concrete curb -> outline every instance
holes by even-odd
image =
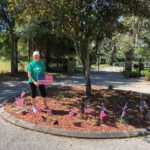
[[[18,119],[9,114],[10,113],[5,112],[3,107],[1,107],[0,110],[0,115],[4,120],[13,124],[17,126],[36,131],[59,136],[62,136],[76,138],[94,139],[104,139],[121,138],[128,138],[140,136],[144,136],[150,134],[150,127],[128,131],[110,132],[95,132],[77,131],[67,130],[63,129],[51,128],[48,127],[35,124]]]

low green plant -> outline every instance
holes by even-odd
[[[113,89],[113,85],[108,85],[108,89],[111,90]]]
[[[131,78],[135,78],[139,77],[139,71],[137,70],[135,70],[131,72]]]
[[[150,72],[144,72],[145,79],[149,81],[150,81]]]
[[[75,73],[82,73],[83,71],[82,67],[76,67],[75,69]]]
[[[130,73],[130,78],[138,78],[139,76],[139,71],[137,70],[132,70],[131,75]],[[121,74],[125,76],[125,71],[120,71]]]

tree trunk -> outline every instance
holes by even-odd
[[[46,46],[45,59],[46,69],[48,72],[49,68],[49,64],[50,58],[49,60],[50,56],[49,58],[50,52],[49,54],[50,48],[50,41],[48,37],[46,39]]]
[[[15,60],[15,73],[18,73],[18,60],[19,62],[18,55],[17,45],[18,43],[18,39],[15,35],[14,40],[14,46]]]
[[[18,39],[15,35],[15,33],[14,35],[12,31],[10,32],[11,38],[11,74],[14,75],[16,75],[14,74],[18,72],[18,54],[17,47]]]
[[[59,67],[59,57],[57,55],[57,70]]]
[[[133,50],[129,50],[129,51],[125,53],[125,76],[129,78],[130,76],[131,78],[132,66],[132,60]]]
[[[116,52],[116,48],[115,44],[112,48],[112,52],[110,62],[111,67],[112,66],[115,60],[114,59]]]
[[[68,59],[68,65],[67,72],[70,74],[74,74],[75,72],[75,60],[73,56],[71,58],[71,55]]]
[[[87,49],[87,54],[85,59],[81,61],[85,63],[82,63],[83,65],[84,70],[83,68],[84,71],[85,80],[86,86],[86,92],[87,96],[90,96],[91,94],[91,85],[90,72],[90,67],[89,62],[90,64],[89,59],[89,52]]]
[[[30,39],[27,39],[27,46],[28,58],[28,62],[30,62],[30,56],[31,58],[30,54],[31,48],[31,43]]]
[[[14,48],[13,35],[12,33],[11,35],[11,74],[14,75],[15,73],[15,60],[14,57],[15,59]]]

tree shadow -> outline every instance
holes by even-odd
[[[143,140],[148,143],[150,144],[150,135],[148,135],[144,137]],[[150,130],[147,131],[150,133]]]
[[[53,115],[57,115],[62,116],[68,115],[68,111],[60,110],[55,110],[53,109],[52,111]]]

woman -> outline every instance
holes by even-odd
[[[47,100],[46,95],[46,90],[44,85],[38,85],[37,80],[38,75],[41,74],[45,73],[46,67],[45,68],[45,64],[44,62],[40,60],[40,53],[38,51],[34,51],[33,54],[33,60],[29,63],[27,68],[29,80],[28,79],[29,83],[30,87],[31,87],[32,95],[33,111],[33,112],[37,112],[37,104],[36,102],[37,90],[35,89],[39,88],[40,93],[43,99],[45,108],[43,109],[48,110]]]

